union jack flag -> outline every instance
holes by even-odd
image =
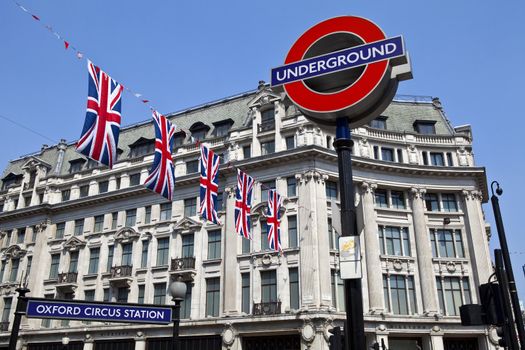
[[[238,169],[236,194],[235,209],[235,228],[237,233],[247,239],[252,239],[250,220],[251,209],[252,193],[254,183],[254,179],[250,176]]]
[[[200,171],[200,213],[201,217],[216,224],[220,224],[216,208],[217,206],[218,184],[218,172],[220,163],[219,156],[215,155],[213,151],[202,145],[201,148]]]
[[[270,249],[277,250],[281,250],[280,231],[280,223],[281,219],[280,208],[282,204],[282,197],[274,190],[269,190],[268,197],[268,209],[267,222],[268,240]]]
[[[153,111],[153,118],[155,129],[155,135],[156,135],[154,160],[147,179],[145,181],[144,185],[149,189],[160,194],[171,201],[173,197],[175,180],[174,167],[172,156],[172,150],[174,141],[175,127],[169,120],[156,111]]]
[[[112,167],[115,160],[120,128],[121,118],[121,98],[123,87],[90,61],[88,61],[89,82],[88,91],[87,111],[84,125],[81,136],[76,145],[77,151],[102,164]]]

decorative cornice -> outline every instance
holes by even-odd
[[[362,194],[370,193],[374,193],[374,192],[377,188],[378,187],[376,183],[366,181],[362,181],[360,185],[360,189]]]
[[[181,221],[177,222],[172,230],[176,233],[180,233],[186,231],[194,230],[198,230],[202,227],[202,222],[199,222],[187,217],[184,217]]]
[[[117,231],[114,237],[114,240],[119,243],[125,243],[139,238],[140,234],[132,228],[130,227],[123,227]]]
[[[22,249],[20,246],[15,244],[16,245],[12,245],[5,250],[2,254],[2,260],[15,259],[19,259],[26,255],[27,254],[27,250]]]
[[[79,239],[80,238],[74,237],[72,237],[66,241],[63,246],[63,249],[67,251],[77,251],[84,247],[86,244],[86,242]]]
[[[426,189],[424,188],[416,188],[414,187],[410,189],[409,194],[410,199],[424,199],[424,197],[426,193]]]
[[[467,201],[469,200],[473,200],[482,201],[483,199],[483,195],[481,191],[475,190],[464,190],[463,189],[462,194]]]

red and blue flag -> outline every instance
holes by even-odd
[[[252,239],[250,218],[253,186],[254,184],[254,179],[250,176],[238,169],[235,208],[235,228],[237,233],[247,239]]]
[[[282,197],[274,190],[270,188],[268,195],[268,205],[267,222],[268,240],[270,249],[277,250],[275,251],[282,250],[281,246],[280,233],[280,227],[281,217],[280,210],[282,203]]]
[[[211,150],[202,144],[201,148],[200,171],[200,213],[201,217],[216,224],[220,224],[219,218],[217,212],[218,180],[218,174],[220,162],[220,158]]]
[[[156,111],[153,111],[153,119],[155,130],[156,139],[155,142],[155,151],[154,160],[148,176],[144,184],[149,189],[160,194],[169,200],[173,200],[173,197],[175,181],[174,166],[172,156],[172,152],[174,140],[175,126],[165,117]]]
[[[76,145],[77,151],[98,162],[111,168],[116,160],[118,139],[120,130],[121,118],[121,99],[123,87],[90,61],[88,61],[89,82],[88,91],[87,111],[84,125],[81,136]]]

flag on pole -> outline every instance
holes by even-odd
[[[155,130],[156,139],[155,144],[155,151],[154,160],[148,176],[144,184],[149,189],[160,194],[172,202],[173,199],[174,187],[175,181],[174,166],[172,156],[172,150],[174,141],[175,127],[169,120],[156,111],[153,111],[153,119]]]
[[[200,171],[200,213],[201,217],[216,224],[220,224],[216,208],[217,207],[218,185],[218,173],[220,162],[219,156],[215,155],[213,151],[202,145],[201,148]]]
[[[280,225],[281,217],[280,210],[282,203],[282,198],[275,190],[271,189],[268,194],[268,211],[267,222],[268,240],[270,249],[277,250],[275,251],[281,250],[280,231]]]
[[[120,129],[121,117],[121,106],[122,86],[104,72],[90,61],[88,61],[89,83],[88,92],[87,111],[84,125],[81,136],[76,145],[77,151],[102,164],[112,167],[116,157],[116,153]]]
[[[237,182],[235,208],[235,228],[237,233],[247,239],[252,239],[250,217],[251,212],[252,190],[253,192],[254,179],[250,176],[238,169]]]

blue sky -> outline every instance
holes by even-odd
[[[525,299],[525,281],[521,266],[525,263],[525,246],[520,218],[525,192],[522,182],[525,170],[523,118],[522,106],[525,76],[522,65],[525,46],[523,20],[525,13],[525,3],[521,1],[485,2],[468,0],[431,2],[413,1],[253,1],[68,1],[62,0],[46,1],[26,0],[21,3],[38,15],[111,75],[125,85],[145,95],[160,112],[167,113],[257,88],[258,80],[269,80],[270,68],[281,65],[288,50],[297,37],[313,24],[330,17],[349,14],[367,17],[378,23],[389,36],[403,34],[413,62],[414,79],[400,84],[399,94],[439,96],[453,125],[472,124],[474,136],[474,149],[477,165],[487,167],[488,182],[497,179],[504,189],[501,205],[510,248],[520,296]],[[63,138],[72,141],[78,138],[84,119],[87,89],[86,61],[80,61],[57,40],[11,1],[1,1],[0,6],[0,75],[2,79],[0,99],[0,115],[13,119],[55,140]],[[3,169],[9,160],[39,150],[42,144],[50,142],[0,118],[0,162]],[[123,126],[149,119],[149,109],[127,93],[123,99]],[[483,207],[493,230],[492,248],[499,246],[489,204]]]

